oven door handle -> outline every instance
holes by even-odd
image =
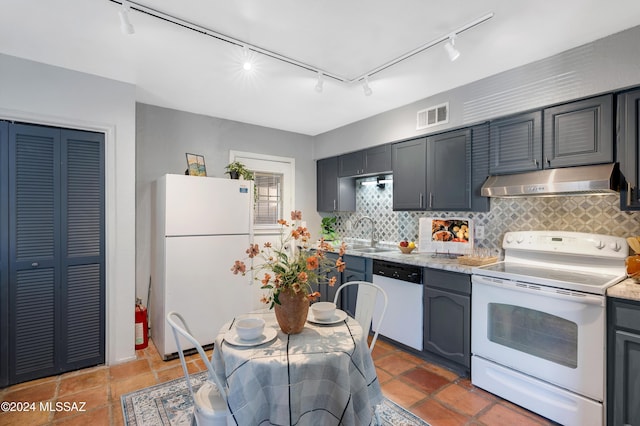
[[[549,297],[579,303],[603,306],[605,305],[605,298],[601,296],[548,287],[529,284],[518,281],[489,277],[474,275],[472,277],[472,283],[486,285],[508,289],[514,291],[531,294],[535,294],[544,297]],[[475,291],[476,290],[472,290],[472,298]]]

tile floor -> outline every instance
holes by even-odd
[[[183,376],[179,359],[163,362],[151,342],[148,348],[137,352],[137,360],[114,366],[100,366],[24,383],[0,390],[0,401],[26,401],[35,403],[36,410],[28,412],[0,412],[0,426],[49,425],[123,425],[120,396],[128,392]],[[466,425],[483,426],[524,425],[552,425],[549,421],[471,385],[470,380],[399,349],[385,341],[378,340],[373,356],[384,395],[425,420],[433,426]],[[85,402],[84,412],[70,411],[40,410],[40,401],[51,401],[54,408],[57,402],[66,403],[60,405],[73,408],[73,403]],[[196,355],[189,358],[189,368],[199,372],[205,367]]]

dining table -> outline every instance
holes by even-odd
[[[310,310],[308,320],[300,334],[286,334],[281,331],[273,310],[263,310],[236,317],[222,326],[215,340],[211,361],[218,378],[225,387],[231,423],[242,426],[267,425],[287,426],[298,425],[334,425],[357,426],[373,424],[375,417],[375,407],[382,402],[382,392],[363,329],[356,320],[339,309],[331,320],[315,321]],[[242,341],[235,332],[234,323],[241,318],[256,317],[265,319],[265,327],[261,337],[253,341]]]

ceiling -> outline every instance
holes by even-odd
[[[538,60],[640,24],[640,3],[636,0],[564,0],[560,1],[466,0],[321,0],[135,0],[129,15],[136,34],[121,34],[118,14],[120,0],[2,0],[0,19],[0,53],[11,55],[134,84],[139,102],[311,135],[316,135],[514,67]],[[456,45],[462,56],[452,63],[440,43],[369,77],[372,96],[365,96],[360,83],[345,83],[326,77],[322,93],[316,92],[316,72],[253,52],[254,66],[249,74],[241,68],[243,48],[136,10],[146,7],[272,52],[350,80],[360,76],[419,47],[440,38],[491,12],[494,17],[458,35]]]

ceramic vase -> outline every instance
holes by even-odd
[[[287,289],[279,293],[278,299],[281,304],[275,304],[274,308],[277,321],[282,331],[286,334],[298,334],[303,330],[307,317],[309,306],[309,300],[304,292],[295,293],[292,289]]]

